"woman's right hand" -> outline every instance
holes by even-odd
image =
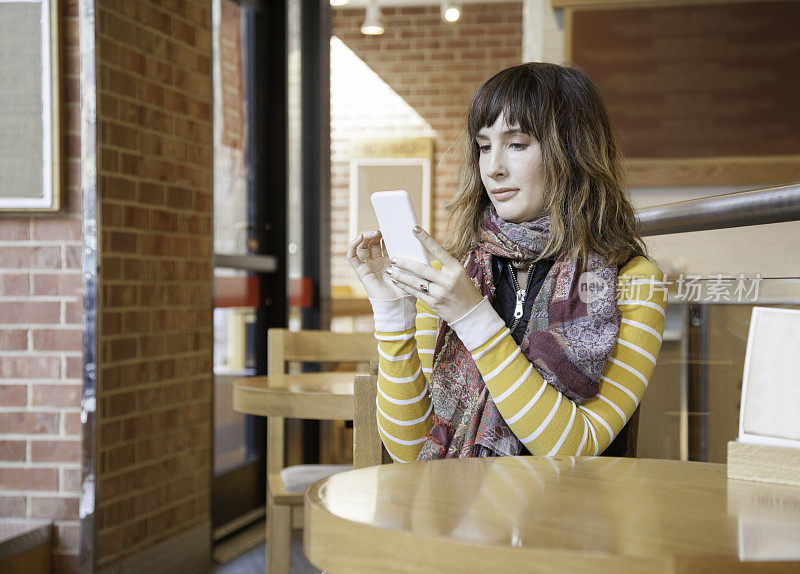
[[[382,237],[380,230],[374,230],[361,234],[352,241],[348,249],[347,258],[367,292],[369,297],[375,299],[393,299],[406,296],[405,292],[394,286],[390,278],[386,273],[386,269],[391,266],[386,250],[381,241]]]

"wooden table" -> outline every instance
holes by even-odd
[[[510,457],[504,458],[445,460],[427,463],[385,465],[342,473],[315,484],[306,492],[304,545],[306,555],[315,566],[329,572],[546,572],[551,573],[618,572],[800,572],[800,488],[726,479],[726,465],[643,459]]]
[[[268,379],[264,376],[239,379],[233,383],[233,407],[235,411],[246,414],[291,418],[332,420],[353,418],[353,392],[355,371],[289,374]]]

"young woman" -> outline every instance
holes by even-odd
[[[517,455],[598,455],[605,450],[634,413],[646,388],[660,348],[665,316],[665,301],[661,271],[645,257],[645,247],[635,228],[634,212],[622,188],[620,156],[603,102],[593,82],[581,70],[542,63],[529,63],[502,70],[478,89],[467,116],[468,147],[458,190],[451,204],[451,242],[446,249],[419,227],[413,231],[435,261],[431,267],[407,259],[388,260],[378,229],[358,236],[350,245],[348,258],[371,299],[379,345],[378,424],[386,449],[399,462],[450,457]]]

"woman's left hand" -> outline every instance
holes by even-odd
[[[396,286],[430,306],[439,317],[446,322],[451,323],[461,317],[482,301],[483,297],[476,288],[460,262],[450,255],[442,245],[421,228],[415,228],[414,234],[434,259],[440,261],[442,265],[441,270],[407,258],[397,258],[392,260],[392,266],[387,271]]]

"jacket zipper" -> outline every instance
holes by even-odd
[[[509,331],[513,334],[521,319],[524,313],[524,304],[531,282],[533,275],[534,264],[529,269],[525,290],[520,289],[517,279],[516,273],[514,270],[513,265],[509,260],[508,264],[516,294],[516,304],[514,314],[514,321]]]

